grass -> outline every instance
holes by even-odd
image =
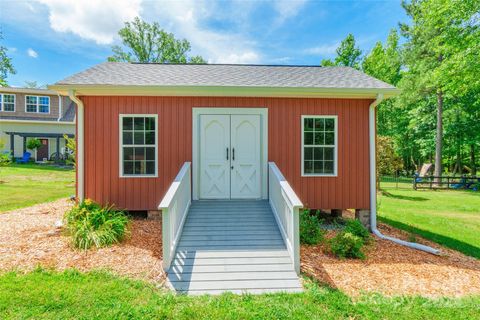
[[[104,272],[81,273],[74,270],[68,270],[63,273],[39,270],[26,274],[12,272],[0,275],[0,319],[7,319],[187,319],[350,319],[474,319],[480,313],[480,297],[470,297],[459,299],[431,299],[416,297],[402,297],[388,298],[377,294],[364,295],[355,302],[339,291],[307,281],[306,292],[297,294],[241,295],[225,294],[218,296],[204,296],[194,297],[178,295],[158,289],[147,283],[116,277]]]
[[[74,170],[43,165],[29,164],[13,164],[6,167],[0,167],[0,213],[18,208],[27,207],[39,203],[51,201],[74,194],[75,178],[75,174]]]
[[[379,198],[379,220],[387,223],[397,228],[416,234],[445,246],[462,252],[473,257],[480,258],[480,243],[479,239],[480,229],[480,192],[461,190],[413,190],[411,184],[400,183],[398,189],[394,183],[381,183],[382,194]]]

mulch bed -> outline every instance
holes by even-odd
[[[472,257],[466,256],[459,252],[445,248],[437,244],[417,236],[417,242],[423,244],[440,249],[442,254],[438,256],[396,244],[390,241],[375,237],[373,243],[367,246],[365,252],[367,257],[365,260],[339,259],[330,254],[324,245],[316,246],[301,246],[302,272],[319,280],[352,296],[357,296],[363,292],[377,292],[388,296],[405,295],[419,295],[429,297],[438,297],[442,296],[455,297],[470,295],[480,295],[480,261]],[[378,228],[384,234],[408,241],[409,233],[403,231],[384,224],[379,224]],[[330,230],[327,234],[327,238],[332,237],[334,232]]]
[[[74,268],[84,271],[95,269],[107,269],[117,274],[147,280],[160,285],[165,281],[165,274],[162,269],[161,240],[161,221],[140,219],[133,220],[131,227],[131,236],[123,243],[96,250],[83,251],[72,248],[68,239],[55,224],[72,205],[70,201],[63,199],[51,203],[41,204],[0,214],[0,270],[31,270],[38,266],[60,270]],[[366,249],[367,258],[363,260],[340,260],[329,254],[324,246],[301,246],[302,272],[319,280],[352,296],[357,296],[363,292],[377,292],[387,295],[419,295],[433,297],[445,296],[458,297],[467,295],[480,294],[480,260],[466,256],[456,251],[447,249],[417,236],[418,242],[442,249],[443,256],[437,256],[398,245],[389,241],[376,238]],[[379,228],[384,234],[407,240],[409,234],[386,225],[380,224]],[[329,231],[329,236],[333,235],[334,231]]]
[[[161,221],[153,220],[133,220],[130,228],[131,234],[129,238],[122,243],[106,248],[84,251],[72,248],[69,242],[69,238],[63,235],[60,228],[55,227],[55,223],[63,217],[64,212],[72,206],[73,202],[63,199],[57,201],[16,210],[0,214],[0,270],[16,270],[27,271],[39,266],[61,270],[68,268],[75,268],[82,271],[86,271],[94,269],[107,269],[117,274],[151,281],[162,284],[166,276],[162,269],[162,254]]]

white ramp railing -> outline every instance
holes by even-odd
[[[162,231],[163,253],[163,266],[164,270],[168,270],[175,253],[182,231],[183,226],[191,204],[191,162],[185,162],[161,202],[158,209],[162,211]]]
[[[269,162],[269,201],[280,229],[281,233],[291,257],[294,265],[295,271],[300,275],[300,249],[299,226],[299,209],[303,207],[302,203],[282,174],[277,166],[274,162]]]

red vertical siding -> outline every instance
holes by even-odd
[[[192,107],[255,107],[268,108],[268,160],[275,162],[306,206],[313,208],[369,208],[368,114],[368,110],[371,100],[365,99],[252,98],[215,97],[82,97],[85,107],[85,196],[102,203],[107,203],[131,210],[155,210],[183,162],[192,160]],[[158,114],[158,178],[119,178],[119,116],[121,114],[133,113]],[[338,115],[338,177],[301,177],[301,115]]]

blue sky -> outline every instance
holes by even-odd
[[[243,0],[227,1],[182,0],[177,1],[131,0],[21,0],[0,0],[0,26],[4,39],[2,45],[8,48],[8,54],[12,59],[18,74],[9,76],[8,81],[11,86],[23,86],[26,81],[36,81],[41,85],[53,83],[90,66],[104,61],[111,53],[111,46],[119,43],[117,32],[124,22],[138,16],[149,22],[158,21],[164,29],[190,41],[192,45],[192,54],[199,54],[212,63],[310,64],[317,65],[322,59],[334,56],[336,47],[348,33],[354,34],[360,47],[365,53],[372,48],[376,41],[385,41],[390,29],[398,26],[398,22],[407,20],[399,1],[320,1],[316,0],[254,1]]]

